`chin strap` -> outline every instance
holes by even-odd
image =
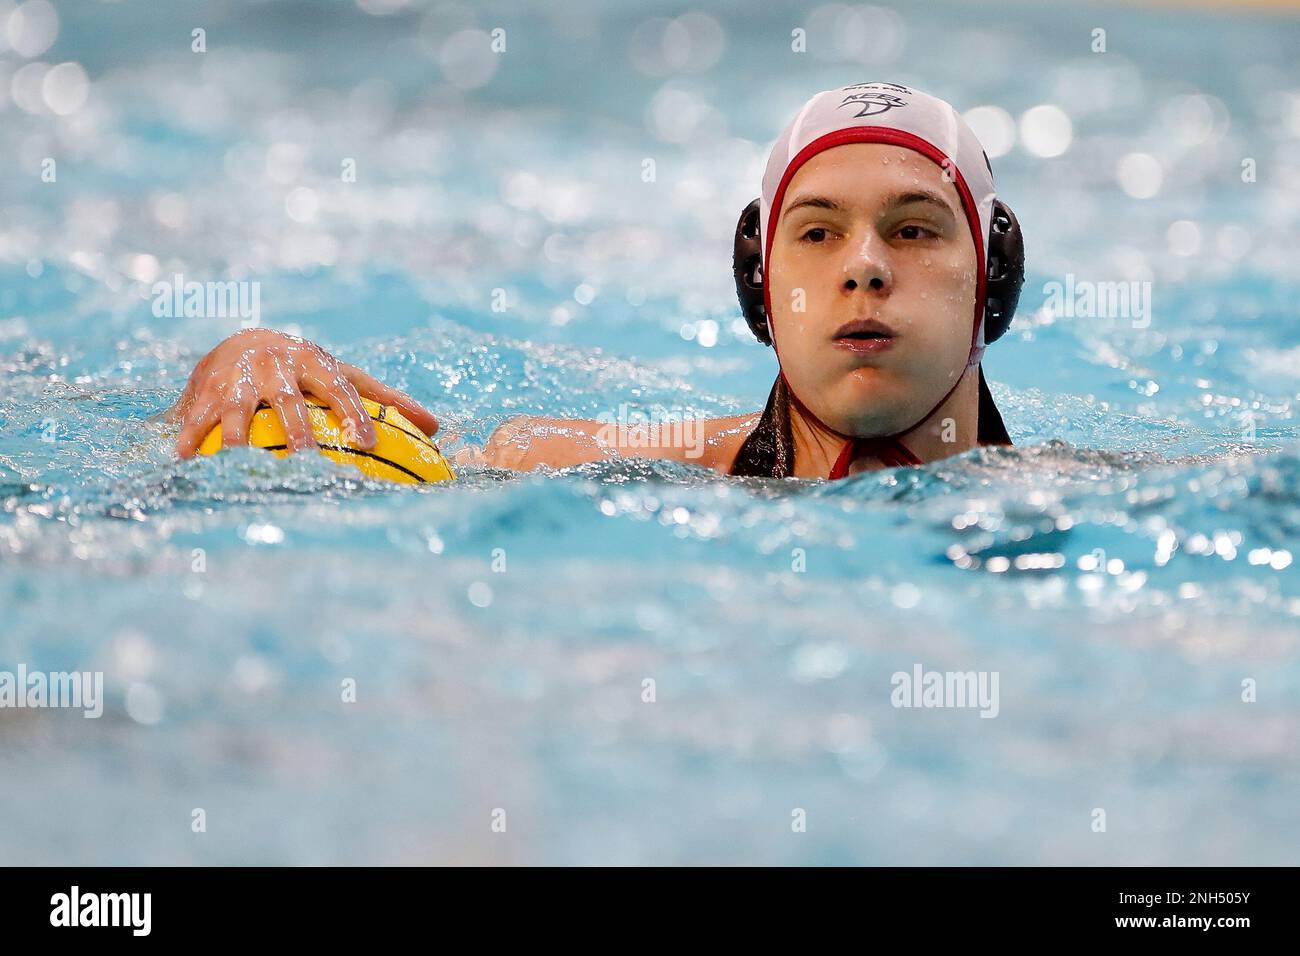
[[[871,455],[888,467],[917,466],[926,463],[902,442],[900,437],[926,421],[948,400],[961,382],[963,376],[958,376],[956,381],[939,401],[913,425],[891,435],[865,438],[847,436],[826,425],[800,401],[787,381],[787,389],[791,397],[799,405],[801,412],[815,421],[825,429],[847,439],[827,479],[836,480],[847,477],[850,464],[861,454]],[[967,368],[979,363],[978,356],[984,349],[973,350]]]

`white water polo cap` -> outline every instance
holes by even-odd
[[[957,189],[977,253],[977,284],[968,367],[978,365],[985,349],[984,324],[991,222],[996,197],[990,163],[976,135],[950,104],[931,95],[897,84],[873,82],[852,85],[819,93],[808,100],[771,149],[762,184],[759,234],[761,243],[763,275],[769,275],[770,255],[776,223],[773,210],[779,212],[787,187],[801,166],[814,156],[832,147],[854,143],[883,143],[912,149],[938,164]],[[774,341],[769,283],[763,283],[769,337]]]

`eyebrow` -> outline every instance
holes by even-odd
[[[938,194],[925,190],[909,190],[892,194],[885,199],[884,205],[889,208],[919,203],[936,206],[948,214],[953,215],[952,207]],[[787,206],[785,212],[789,214],[800,208],[815,208],[833,211],[845,211],[846,206],[833,198],[817,195],[799,196]]]

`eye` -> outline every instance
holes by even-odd
[[[937,237],[937,233],[926,227],[914,224],[909,224],[899,228],[897,234],[901,239],[912,241]]]
[[[819,243],[824,242],[827,237],[827,230],[822,227],[815,227],[810,229],[801,237],[802,241],[814,243]]]

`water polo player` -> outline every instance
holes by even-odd
[[[608,423],[523,416],[502,424],[483,448],[463,447],[452,461],[513,468],[561,467],[623,454],[681,459],[733,475],[832,478],[886,466],[921,464],[984,445],[1011,444],[979,366],[986,345],[1007,330],[1023,280],[1023,245],[1015,217],[995,196],[990,164],[975,135],[948,103],[905,86],[871,82],[823,92],[809,100],[779,138],[766,164],[761,197],[740,215],[733,263],[742,310],[757,338],[774,347],[780,369],[763,413],[703,420],[700,444],[612,440]],[[261,404],[276,410],[288,451],[317,447],[304,397],[313,394],[344,422],[355,447],[366,450],[377,440],[361,396],[398,409],[410,422],[432,435],[438,423],[417,401],[298,338],[267,330],[248,330],[223,341],[198,364],[172,414],[183,421],[177,453],[190,457],[217,424],[225,447],[246,443],[249,423]]]

